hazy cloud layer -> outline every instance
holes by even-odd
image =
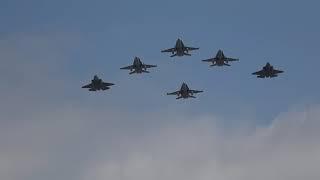
[[[148,131],[143,125],[138,128],[131,128],[123,124],[113,122],[112,118],[120,122],[133,121],[138,121],[138,118],[131,118],[129,114],[113,114],[111,118],[102,118],[111,113],[88,108],[74,107],[62,107],[54,109],[44,109],[31,117],[19,117],[25,121],[11,123],[1,130],[0,135],[1,179],[19,180],[24,179],[80,179],[84,180],[95,179],[99,180],[108,179],[122,180],[129,179],[156,179],[200,179],[204,180],[211,179],[239,180],[270,179],[290,180],[301,179],[319,179],[320,175],[318,170],[320,159],[319,127],[320,107],[316,106],[306,111],[285,113],[277,118],[270,127],[259,128],[249,133],[240,131],[227,135],[223,133],[224,129],[215,126],[215,117],[201,117],[187,120],[187,119],[172,115],[173,123],[166,121],[158,127]],[[154,119],[161,121],[161,114]]]

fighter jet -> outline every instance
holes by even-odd
[[[270,64],[268,61],[265,66],[264,66],[262,70],[252,73],[252,75],[257,75],[257,78],[264,78],[268,77],[270,78],[277,77],[278,75],[278,73],[282,73],[285,71],[279,70],[273,69],[275,68],[271,65]]]
[[[167,93],[167,95],[175,95],[179,96],[175,99],[181,99],[181,98],[185,99],[190,98],[195,98],[197,97],[193,96],[193,94],[200,93],[204,91],[194,90],[189,89],[188,85],[185,83],[183,83],[180,89],[180,90],[170,93]]]
[[[180,56],[182,56],[187,55],[185,56],[190,56],[192,55],[187,52],[194,50],[198,50],[200,48],[189,47],[185,46],[183,42],[179,37],[176,41],[175,47],[173,48],[168,49],[160,51],[163,52],[170,52],[173,54],[169,57]]]
[[[149,71],[147,71],[147,68],[158,67],[155,65],[149,65],[142,63],[139,57],[135,57],[132,65],[121,68],[119,69],[123,69],[130,70],[130,73],[128,74],[139,73],[149,73]]]
[[[111,88],[107,86],[111,86],[115,84],[111,83],[107,83],[102,81],[104,80],[100,79],[96,74],[93,79],[92,79],[90,84],[84,86],[81,88],[88,88],[90,92],[91,91],[104,90],[110,89]]]
[[[213,63],[209,66],[231,66],[227,63],[233,61],[239,61],[239,59],[231,58],[225,56],[222,50],[218,50],[218,51],[215,57],[209,59],[203,60],[201,61],[206,62],[211,62]]]

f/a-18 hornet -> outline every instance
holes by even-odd
[[[105,82],[96,75],[95,75],[93,79],[92,79],[90,84],[84,86],[81,88],[88,88],[90,92],[91,91],[104,90],[110,89],[111,88],[107,86],[111,86],[115,84],[111,83],[109,83]]]
[[[203,92],[204,91],[194,90],[189,89],[188,85],[185,83],[183,83],[180,89],[180,90],[170,93],[167,93],[167,95],[175,95],[179,96],[175,99],[181,99],[181,98],[185,99],[190,98],[196,98],[196,97],[192,95],[195,94]]]
[[[198,50],[199,48],[192,47],[188,47],[184,45],[183,41],[182,41],[179,37],[176,41],[175,47],[173,48],[168,49],[160,51],[163,52],[167,52],[171,53],[170,52],[173,54],[169,57],[179,56],[182,56],[187,55],[185,56],[190,56],[192,55],[187,52],[194,50]]]
[[[158,67],[155,65],[149,65],[142,63],[139,57],[135,57],[132,65],[121,68],[119,69],[123,69],[130,70],[130,73],[128,74],[139,73],[149,73],[149,71],[147,71],[147,68]]]
[[[275,68],[268,62],[263,68],[262,70],[252,73],[252,75],[257,75],[257,78],[264,78],[268,77],[270,78],[277,77],[279,73],[283,73],[285,71],[273,69]]]
[[[239,61],[239,59],[226,57],[223,52],[222,50],[218,50],[218,51],[215,57],[204,60],[201,61],[205,62],[209,62],[213,63],[209,66],[231,66],[227,63],[229,62],[234,61]]]

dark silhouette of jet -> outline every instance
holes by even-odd
[[[175,47],[173,48],[168,49],[160,51],[163,52],[170,52],[173,54],[169,57],[179,56],[182,56],[187,55],[185,56],[190,56],[192,55],[187,52],[194,50],[198,50],[200,48],[189,47],[185,46],[182,40],[178,38],[176,41]]]
[[[225,56],[222,50],[218,50],[218,51],[215,57],[204,60],[201,61],[205,62],[209,62],[213,63],[209,66],[231,66],[227,63],[229,62],[234,61],[239,61],[239,59],[231,58]]]
[[[102,81],[104,80],[100,79],[96,74],[93,79],[92,79],[90,84],[84,86],[81,88],[88,88],[90,92],[91,91],[104,90],[110,89],[111,88],[107,86],[111,86],[115,84],[111,83],[107,83]]]
[[[200,93],[204,91],[194,90],[189,89],[189,88],[186,83],[183,83],[181,86],[180,90],[170,93],[167,93],[167,95],[175,95],[179,96],[175,99],[181,99],[181,98],[185,99],[190,98],[195,98],[197,97],[193,96],[193,94]]]
[[[264,78],[268,77],[270,78],[277,77],[279,73],[283,73],[285,71],[279,70],[274,69],[274,68],[268,61],[265,66],[264,66],[262,70],[252,73],[252,75],[257,75],[257,78]]]
[[[141,62],[140,58],[136,57],[135,57],[132,65],[121,68],[120,69],[130,70],[130,73],[128,74],[139,73],[149,73],[149,71],[147,71],[147,68],[158,67],[155,65],[148,65]]]

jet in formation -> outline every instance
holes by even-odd
[[[81,88],[88,88],[89,90],[89,91],[106,90],[111,88],[109,86],[115,85],[113,83],[109,83],[105,82],[96,75],[95,75],[93,79],[92,79],[90,84],[84,86]]]
[[[274,69],[274,67],[268,62],[263,68],[262,70],[252,73],[252,75],[257,75],[257,78],[264,78],[268,77],[270,78],[277,77],[279,73],[283,73],[285,71]]]
[[[167,95],[175,95],[179,96],[175,99],[181,99],[181,98],[185,99],[190,98],[195,98],[197,97],[193,96],[195,94],[203,92],[204,91],[194,90],[189,89],[188,85],[185,83],[183,83],[180,89],[180,90],[170,93],[167,93]]]
[[[147,71],[147,68],[158,67],[155,65],[151,65],[145,64],[141,61],[139,57],[135,57],[133,61],[133,64],[132,65],[121,68],[120,69],[130,70],[130,73],[128,74],[139,73],[149,73],[149,71]]]
[[[190,52],[188,51],[197,50],[200,48],[190,47],[185,46],[182,40],[178,38],[176,41],[175,47],[173,48],[168,49],[160,51],[163,52],[168,52],[173,54],[169,57],[180,56],[182,56],[187,55],[185,56],[190,56],[192,55],[188,53]]]
[[[218,51],[215,57],[204,60],[201,61],[205,62],[209,62],[213,63],[209,66],[231,66],[227,63],[229,62],[234,61],[239,61],[239,59],[226,57],[223,52],[222,50],[218,50]]]

